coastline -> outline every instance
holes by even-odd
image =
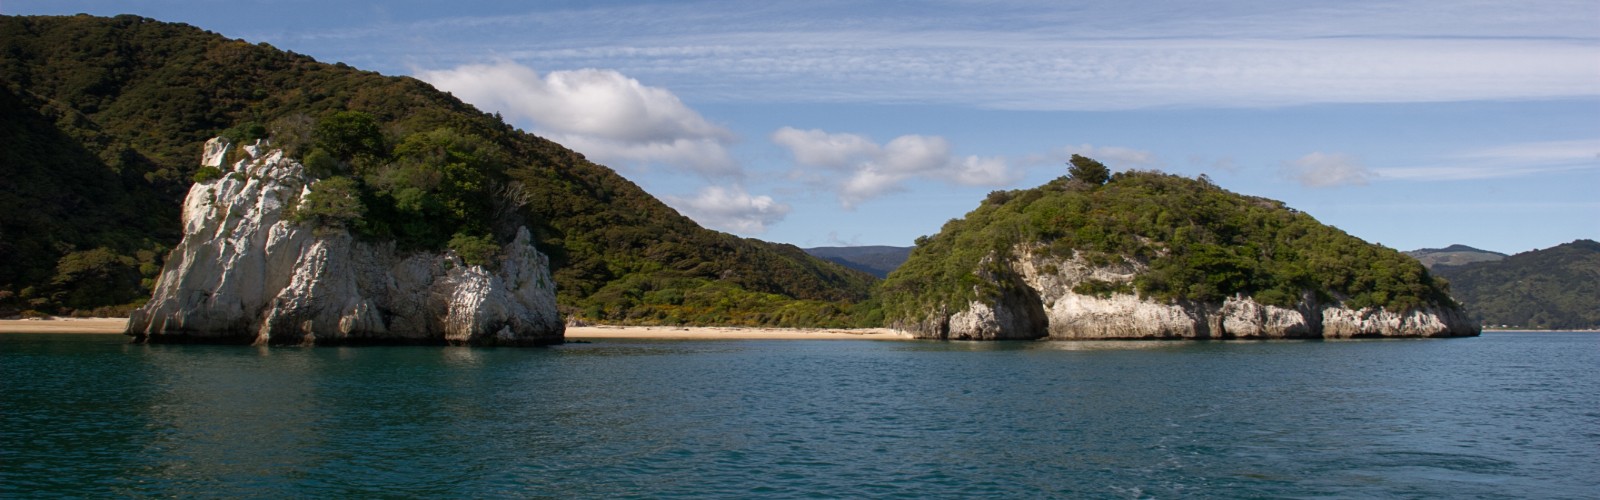
[[[809,329],[787,328],[707,327],[650,326],[584,326],[566,328],[566,340],[613,339],[699,340],[910,340],[911,336],[891,329]],[[40,334],[122,334],[126,328],[127,318],[58,318],[0,320],[0,334],[15,333]]]
[[[0,320],[0,334],[7,333],[41,333],[64,334],[121,334],[126,330],[127,318],[87,318],[53,317],[44,319],[16,319]]]
[[[885,328],[861,329],[828,329],[720,327],[646,326],[573,326],[566,329],[565,338],[569,340],[612,339],[695,340],[913,340],[908,334]]]

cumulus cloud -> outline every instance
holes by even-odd
[[[1308,187],[1335,187],[1349,185],[1365,185],[1378,175],[1364,166],[1356,159],[1346,154],[1314,152],[1285,164],[1284,173]]]
[[[861,135],[844,133],[831,133],[816,129],[806,130],[784,127],[773,133],[770,140],[790,151],[800,166],[819,167],[830,172],[819,177],[837,191],[841,204],[848,208],[888,193],[903,190],[905,183],[914,179],[932,179],[967,186],[1000,186],[1015,182],[1020,176],[1009,167],[1004,159],[972,156],[960,157],[953,155],[948,141],[940,136],[902,135],[881,145]]]
[[[713,176],[738,176],[741,170],[726,149],[735,137],[730,131],[705,119],[666,89],[648,86],[617,71],[597,69],[554,71],[542,76],[533,69],[510,61],[493,64],[469,64],[452,69],[416,71],[416,76],[481,108],[502,113],[509,118],[531,121],[537,132],[603,162],[662,163]]]
[[[772,197],[764,195],[751,195],[741,187],[707,186],[691,197],[665,196],[666,202],[702,224],[712,228],[739,234],[751,235],[764,233],[768,226],[783,220],[791,209],[789,205],[777,202]]]
[[[860,159],[877,154],[881,148],[875,143],[861,135],[842,133],[828,133],[821,130],[801,130],[790,127],[784,127],[773,133],[771,141],[787,148],[793,153],[796,162],[802,165],[846,169]]]

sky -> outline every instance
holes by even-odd
[[[368,70],[422,79],[522,129],[564,144],[608,166],[700,224],[734,234],[803,246],[906,245],[973,210],[990,190],[1032,188],[1064,174],[1072,153],[1099,159],[1114,171],[1155,170],[1191,177],[1203,174],[1233,192],[1276,199],[1367,241],[1402,250],[1462,244],[1512,254],[1600,235],[1600,1],[1366,1],[1066,2],[983,0],[850,2],[628,1],[175,1],[0,0],[0,14],[135,14],[176,22]]]

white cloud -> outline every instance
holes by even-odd
[[[1333,187],[1349,185],[1365,185],[1378,175],[1367,168],[1354,158],[1346,154],[1313,152],[1285,165],[1285,173],[1307,187]]]
[[[1468,180],[1519,177],[1543,173],[1600,169],[1600,138],[1575,140],[1527,142],[1503,145],[1450,155],[1435,165],[1431,165],[1378,169],[1377,173],[1386,178],[1429,181],[1446,180]]]
[[[771,141],[789,149],[793,154],[797,163],[802,165],[835,168],[847,168],[862,158],[870,157],[879,153],[881,149],[877,144],[860,135],[843,133],[828,133],[821,130],[801,130],[790,127],[783,127],[772,134]]]
[[[735,136],[729,131],[708,121],[666,89],[647,86],[616,71],[595,69],[550,72],[542,76],[531,68],[511,62],[491,64],[471,64],[447,70],[416,70],[416,76],[485,110],[497,111],[512,119],[531,120],[537,132],[603,162],[663,163],[714,176],[738,176],[741,171],[726,149]]]
[[[826,168],[830,173],[810,172],[810,177],[829,184],[837,191],[841,204],[848,208],[892,192],[903,190],[906,183],[914,179],[933,179],[965,186],[1002,186],[1016,181],[1021,176],[1010,168],[1004,159],[973,156],[960,157],[953,155],[948,141],[942,137],[910,134],[897,137],[882,146],[861,135],[784,127],[772,134],[771,141],[790,150],[799,166]]]
[[[789,205],[778,202],[766,195],[753,196],[740,187],[707,186],[691,197],[665,196],[665,201],[698,222],[712,228],[739,234],[751,235],[764,233],[769,225],[782,221],[791,210]]]

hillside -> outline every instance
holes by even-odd
[[[198,147],[212,136],[265,136],[297,156],[331,152],[331,175],[349,175],[370,211],[351,225],[368,238],[402,238],[417,246],[440,246],[456,228],[424,218],[422,227],[405,227],[406,215],[450,214],[457,219],[492,208],[476,192],[517,199],[513,213],[496,216],[498,222],[518,222],[532,229],[537,247],[550,256],[561,305],[569,315],[606,322],[796,325],[841,324],[871,287],[872,277],[810,256],[796,247],[740,238],[700,227],[611,170],[555,143],[520,131],[420,81],[320,63],[310,57],[224,37],[197,28],[136,17],[24,17],[0,16],[0,107],[8,116],[0,130],[0,249],[0,314],[17,311],[118,313],[147,295],[163,256],[179,239],[179,202],[198,172]],[[363,142],[336,144],[326,132],[350,117],[369,117],[376,127],[355,128]],[[398,181],[382,172],[414,172],[412,168],[441,169],[448,182],[431,181],[423,191],[405,191],[416,175]],[[475,220],[469,235],[505,243],[516,226]]]
[[[804,249],[807,253],[875,276],[881,279],[904,263],[911,251],[911,247],[877,246],[855,246],[851,247],[817,247]]]
[[[1404,252],[1410,256],[1417,259],[1430,269],[1436,269],[1440,265],[1454,266],[1476,262],[1495,261],[1505,258],[1506,254],[1479,249],[1464,245],[1457,244],[1442,248],[1426,248]]]
[[[1067,176],[1033,189],[994,192],[966,217],[948,222],[936,236],[920,238],[909,259],[881,285],[879,296],[888,319],[916,330],[956,329],[960,321],[999,324],[1002,331],[1050,328],[1052,338],[1091,335],[1120,335],[1102,324],[1129,319],[1130,328],[1150,331],[1133,337],[1321,336],[1335,318],[1367,318],[1339,335],[1460,335],[1470,328],[1454,324],[1460,314],[1444,283],[1433,278],[1420,263],[1394,250],[1364,242],[1277,201],[1230,193],[1208,182],[1158,173],[1130,172],[1108,176],[1098,162],[1077,156],[1074,161],[1099,166],[1100,177],[1086,181]],[[1438,317],[1434,329],[1414,332],[1376,331],[1370,319],[1380,311],[1399,322],[1415,313]],[[1120,310],[1146,318],[1165,315],[1179,324],[1159,324],[1094,313],[1095,308]],[[1267,306],[1269,312],[1239,319],[1254,326],[1221,332],[1240,310],[1235,305],[1254,311]],[[1279,314],[1296,318],[1288,328],[1270,325]]]
[[[1456,297],[1467,307],[1472,316],[1486,326],[1543,329],[1600,329],[1600,242],[1584,239],[1549,248],[1516,254],[1499,261],[1477,262],[1459,266],[1440,266],[1434,269],[1438,275],[1450,281]]]

